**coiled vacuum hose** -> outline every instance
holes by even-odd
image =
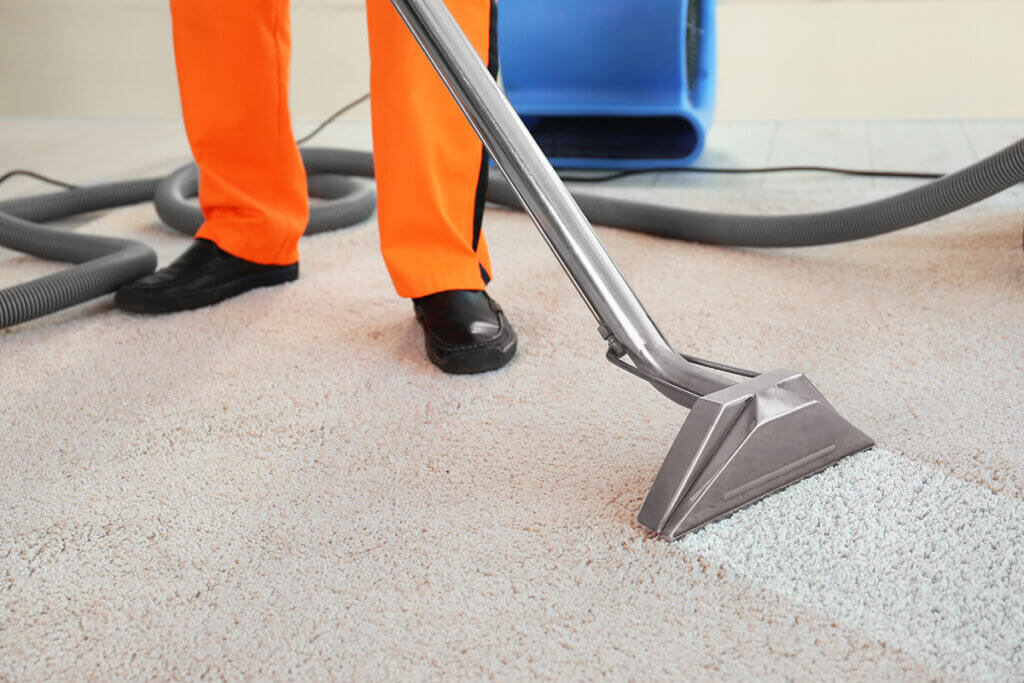
[[[152,198],[158,180],[145,180],[94,186],[0,203],[0,245],[42,258],[80,264],[57,273],[0,290],[0,329],[112,292],[121,285],[155,270],[157,262],[156,253],[141,242],[62,231],[35,223],[66,216],[141,202]]]
[[[187,201],[197,190],[196,166],[189,164],[161,180],[151,179],[80,188],[0,203],[0,245],[43,258],[80,264],[73,268],[0,291],[0,329],[103,295],[155,269],[155,253],[140,242],[59,231],[36,223],[153,199],[160,218],[174,228],[192,235],[202,223],[201,211]],[[935,181],[885,199],[832,211],[780,216],[761,216],[709,213],[608,197],[584,190],[572,193],[589,220],[596,224],[691,241],[733,246],[786,247],[818,245],[867,238],[921,223],[966,207],[1024,181],[1024,138],[984,160]],[[327,148],[302,149],[311,195],[327,201],[313,205],[307,234],[342,228],[365,219],[373,212],[374,196],[370,186],[351,180],[350,176],[373,178],[373,161],[371,153]],[[487,200],[515,209],[522,208],[501,172],[491,171]]]
[[[0,246],[46,259],[79,264],[60,272],[0,290],[0,329],[69,307],[112,292],[121,286],[153,271],[157,264],[156,253],[142,242],[57,230],[38,223],[80,214],[153,200],[160,218],[171,227],[190,235],[197,231],[203,220],[201,210],[187,201],[198,192],[198,173],[194,164],[188,164],[163,179],[150,179],[89,186],[13,200],[0,203]],[[306,235],[341,228],[359,222],[371,215],[375,205],[374,191],[369,184],[353,180],[348,175],[373,176],[372,155],[357,154],[358,164],[338,150],[309,149],[302,151],[311,196],[324,200],[312,206]]]

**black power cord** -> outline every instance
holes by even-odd
[[[297,146],[303,144],[318,134],[337,119],[352,109],[370,98],[370,93],[368,92],[358,98],[344,105],[324,120],[312,131],[296,141]],[[0,176],[0,184],[16,176],[30,177],[45,183],[68,189],[75,189],[80,186],[56,179],[28,169],[13,169]]]
[[[24,176],[33,178],[41,181],[47,183],[67,189],[74,189],[79,186],[55,179],[30,170],[22,169],[13,169],[0,176],[0,184],[15,176]]]
[[[573,182],[605,182],[629,176],[661,172],[701,174],[746,174],[796,172],[819,172],[866,177],[925,179],[939,179],[945,174],[907,171],[878,171],[837,167],[809,165],[793,165],[791,166],[754,167],[733,168],[725,167],[708,168],[704,167],[675,167],[656,169],[646,169],[626,170],[595,176],[559,174],[563,180]]]
[[[941,178],[945,174],[907,171],[882,171],[811,165],[794,165],[790,166],[755,167],[720,167],[716,168],[698,167],[688,167],[627,170],[595,175],[581,175],[569,173],[559,173],[563,181],[583,183],[597,183],[606,182],[629,176],[661,172],[672,172],[694,174],[743,174],[805,172],[820,172],[862,177],[901,178],[926,180]],[[311,132],[296,140],[297,145],[302,145],[317,135],[337,119],[355,107],[370,99],[370,93],[368,92],[358,98],[342,106],[319,124]],[[50,184],[68,189],[74,189],[78,186],[26,169],[13,169],[0,176],[0,184],[15,176],[27,176]]]
[[[333,113],[312,131],[295,142],[300,146],[318,134],[334,121],[341,116],[353,108],[370,99],[370,93],[368,92],[358,98],[346,104]]]

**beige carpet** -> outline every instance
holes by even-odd
[[[602,229],[601,236],[671,341],[692,353],[754,367],[788,366],[805,371],[850,419],[877,438],[879,447],[671,546],[642,534],[633,517],[685,414],[641,382],[606,364],[595,324],[526,217],[492,210],[486,220],[498,277],[492,288],[519,329],[521,353],[508,369],[480,377],[446,377],[426,362],[409,304],[395,298],[380,259],[374,224],[305,240],[301,280],[204,310],[158,318],[126,317],[104,300],[0,333],[0,679],[95,678],[592,678],[1021,679],[1024,671],[1024,256],[1020,250],[1024,195],[1018,190],[928,226],[848,246],[782,251],[727,250]],[[618,189],[611,190],[710,207],[789,212],[856,201],[864,194]],[[105,216],[81,229],[144,238],[169,259],[187,243],[159,226],[145,205]],[[51,266],[4,252],[0,286],[47,271]]]

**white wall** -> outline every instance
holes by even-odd
[[[1021,34],[1024,23],[1024,0],[720,0],[719,118],[726,119],[1024,117]],[[178,111],[167,0],[0,0],[0,115],[139,117],[176,118]],[[318,118],[366,91],[368,80],[364,6],[362,0],[293,0],[294,49],[292,101],[295,118]],[[353,115],[366,116],[365,106]]]

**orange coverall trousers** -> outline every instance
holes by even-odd
[[[291,127],[288,98],[291,37],[288,0],[170,0],[177,71],[186,132],[200,173],[200,203],[206,220],[196,236],[209,239],[234,256],[262,264],[290,264],[298,261],[298,243],[309,219],[305,173]],[[387,267],[400,297],[417,297],[452,289],[481,290],[489,280],[491,269],[486,243],[480,231],[487,159],[481,143],[388,0],[367,0],[371,68],[372,118],[381,246]],[[495,8],[491,0],[446,0],[449,8],[486,63],[496,72]]]

